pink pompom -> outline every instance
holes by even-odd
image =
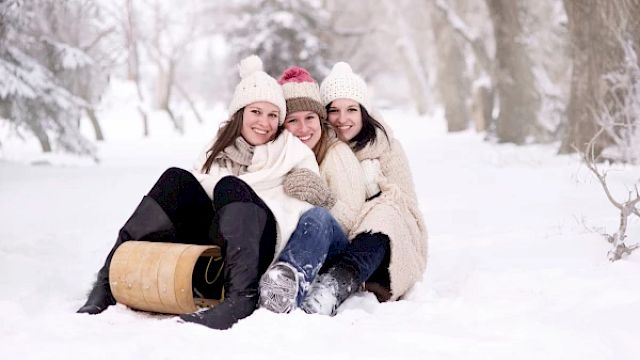
[[[300,67],[291,67],[285,70],[278,81],[278,83],[282,85],[289,82],[295,82],[299,83],[306,82],[316,82],[311,76],[309,72],[305,69]]]

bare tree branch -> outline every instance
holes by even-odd
[[[616,208],[620,210],[620,220],[617,232],[612,235],[605,234],[608,241],[613,244],[613,249],[608,252],[609,261],[616,261],[640,247],[639,243],[629,246],[625,244],[628,221],[629,215],[633,214],[640,217],[640,212],[636,206],[640,201],[640,192],[637,183],[634,187],[635,191],[635,197],[632,191],[629,191],[628,200],[623,203],[616,201],[609,189],[606,178],[607,172],[601,172],[596,165],[595,144],[598,137],[606,130],[602,126],[587,145],[584,153],[582,153],[582,157],[587,167],[596,177],[600,183],[608,199]],[[580,151],[574,145],[574,149],[578,152]]]

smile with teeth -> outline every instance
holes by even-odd
[[[266,130],[256,128],[252,128],[254,129],[252,130],[258,134],[263,135],[265,135],[269,132]]]
[[[297,137],[303,142],[309,140],[312,136],[314,134],[309,134],[311,135]]]

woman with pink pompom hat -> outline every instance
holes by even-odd
[[[279,80],[282,86],[287,105],[287,112],[283,127],[314,151],[320,168],[320,176],[305,169],[293,170],[284,181],[285,191],[292,196],[317,206],[302,215],[294,232],[280,255],[262,278],[260,284],[260,306],[277,313],[287,313],[300,306],[306,295],[306,290],[325,263],[330,263],[332,259],[346,248],[349,243],[347,237],[365,201],[365,191],[364,177],[357,159],[347,144],[339,140],[327,120],[325,108],[321,102],[319,86],[306,69],[298,67],[291,67],[284,71]]]

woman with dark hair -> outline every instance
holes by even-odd
[[[346,249],[325,264],[320,274],[309,287],[308,292],[301,306],[306,312],[333,315],[339,306],[364,283],[365,288],[375,293],[379,301],[395,300],[401,297],[420,279],[426,267],[427,255],[427,234],[422,215],[419,209],[409,164],[401,145],[382,121],[370,115],[371,107],[365,83],[344,61],[336,64],[320,86],[322,100],[327,109],[328,119],[340,139],[350,145],[364,172],[367,200],[356,218],[349,234],[351,240]]]
[[[208,150],[201,156],[192,173],[175,167],[165,171],[122,228],[116,241],[101,270],[85,304],[79,309],[79,313],[99,314],[115,302],[109,286],[109,268],[116,249],[127,240],[139,240],[207,245],[215,244],[220,246],[223,257],[224,302],[203,312],[181,315],[181,319],[218,329],[226,329],[255,310],[258,300],[258,281],[277,253],[282,250],[294,229],[301,214],[311,208],[310,204],[289,196],[284,192],[283,178],[294,169],[302,168],[317,174],[318,168],[313,153],[293,135],[280,129],[286,113],[285,101],[279,84],[262,70],[262,61],[256,56],[250,56],[239,64],[241,80],[236,87],[229,109],[229,120],[219,131]]]

